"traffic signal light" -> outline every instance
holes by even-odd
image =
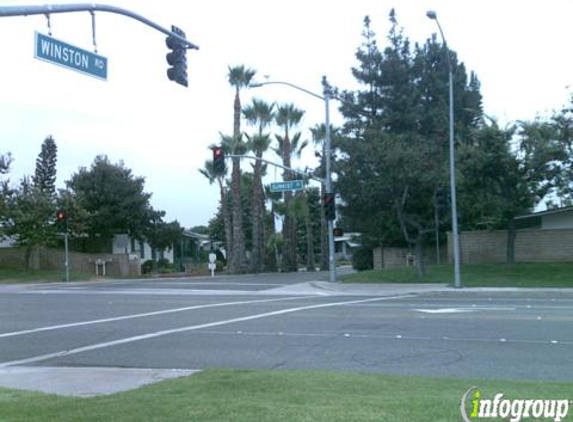
[[[167,63],[171,66],[167,71],[167,75],[170,80],[187,87],[188,85],[187,67],[186,50],[186,46],[178,39],[172,36],[168,36],[166,40],[166,45],[171,51],[166,56]],[[172,26],[172,32],[186,39],[185,33],[179,28]]]
[[[325,217],[327,221],[331,221],[336,219],[335,202],[335,195],[332,193],[325,193],[323,197],[323,204],[325,215]]]
[[[221,174],[225,173],[225,157],[223,149],[220,147],[217,147],[213,148],[213,164],[214,170],[216,174]]]
[[[439,187],[436,191],[435,196],[435,200],[436,206],[439,210],[447,208],[446,207],[446,192],[445,192],[443,187]]]
[[[56,219],[58,223],[63,223],[67,221],[67,214],[65,210],[58,210],[56,214]]]
[[[68,216],[66,211],[61,209],[56,211],[56,227],[58,231],[63,232],[67,232],[68,228]]]
[[[334,228],[333,231],[333,235],[336,237],[342,237],[344,234],[344,232],[342,228]]]

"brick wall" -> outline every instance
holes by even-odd
[[[378,247],[373,250],[373,257],[374,269],[393,268],[405,267],[408,264],[413,266],[413,262],[407,262],[407,256],[409,255],[414,256],[413,249],[407,248],[383,247]],[[435,247],[427,246],[424,250],[424,260],[426,264],[437,264],[436,250]],[[446,262],[447,258],[446,247],[440,248],[441,262]]]
[[[123,254],[86,254],[75,252],[69,252],[69,266],[70,270],[79,272],[95,274],[95,261],[99,259],[109,261],[106,264],[106,275],[113,277],[124,277],[141,275],[141,268],[139,260],[130,260],[129,255]],[[43,248],[34,250],[31,257],[31,268],[36,269],[64,269],[64,250],[46,249]],[[19,248],[0,248],[0,267],[11,268],[23,268],[25,251]],[[99,270],[100,276],[102,270],[101,265]]]
[[[515,262],[558,262],[573,261],[573,229],[546,230],[536,229],[525,229],[517,231],[515,247]],[[460,252],[461,262],[469,264],[482,263],[501,263],[506,262],[507,230],[497,231],[477,231],[460,233]],[[448,248],[449,262],[453,261],[451,233],[448,233]]]

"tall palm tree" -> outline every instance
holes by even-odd
[[[225,234],[225,246],[227,262],[229,265],[232,261],[232,232],[231,215],[229,209],[229,200],[227,188],[224,182],[226,174],[224,173],[217,173],[214,168],[213,160],[206,160],[203,168],[198,171],[208,179],[210,184],[217,182],[220,190],[221,202],[221,209],[223,217]]]
[[[236,273],[243,273],[247,271],[246,252],[242,213],[240,181],[241,177],[240,158],[232,158],[233,165],[231,179],[232,213],[232,231],[233,235],[232,256],[233,258],[230,267],[231,272]],[[240,127],[241,111],[240,91],[244,88],[248,87],[256,71],[247,68],[243,65],[233,67],[229,67],[228,80],[231,86],[235,88],[233,130],[233,135],[230,144],[232,147],[231,152],[235,155],[240,155],[245,148],[242,139]]]
[[[262,179],[264,168],[262,161],[257,160],[253,166],[254,176],[254,181],[252,201],[253,222],[252,237],[252,243],[253,247],[251,263],[251,272],[258,272],[263,271],[265,251],[265,200]],[[264,133],[264,129],[270,125],[274,118],[274,104],[269,104],[264,101],[253,99],[252,103],[243,109],[243,115],[249,124],[257,127],[257,133],[250,137],[248,141],[248,148],[253,151],[258,158],[262,158],[263,154],[267,151],[270,145],[270,135]]]
[[[290,130],[298,125],[302,119],[304,111],[297,108],[292,104],[284,104],[279,106],[275,118],[276,124],[283,129],[283,134],[276,136],[278,147],[274,149],[282,159],[284,167],[292,168],[292,158],[294,154],[300,155],[307,143],[306,141],[301,141],[301,136],[300,132],[295,133],[291,138]],[[291,213],[287,212],[283,224],[283,236],[284,240],[283,247],[282,267],[283,271],[297,271],[296,236],[296,225],[294,217]],[[288,210],[292,199],[292,192],[285,192],[284,196],[286,209]],[[285,170],[283,176],[284,180],[292,180],[292,175]]]

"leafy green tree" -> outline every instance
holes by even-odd
[[[34,174],[33,181],[34,185],[41,191],[46,193],[55,199],[56,193],[56,186],[55,188],[57,168],[56,170],[57,158],[57,146],[52,136],[48,136],[42,144],[41,150],[36,161],[35,176]]]
[[[427,234],[434,231],[433,199],[438,188],[445,185],[447,170],[447,70],[444,53],[440,56],[435,40],[429,40],[424,47],[412,48],[399,26],[393,9],[390,13],[391,28],[387,37],[388,46],[379,50],[368,16],[364,22],[364,41],[357,53],[358,65],[351,70],[362,89],[355,91],[344,91],[340,96],[342,103],[341,110],[346,119],[343,130],[346,138],[338,142],[340,154],[335,167],[338,174],[337,187],[343,198],[342,212],[347,225],[364,233],[364,246],[412,244],[416,250],[418,275],[424,275],[423,245]],[[468,81],[463,65],[459,64],[454,53],[450,52],[456,83],[454,87],[455,95],[471,112],[457,116],[456,124],[467,131],[478,122],[481,111],[481,99],[477,78],[473,77]]]
[[[308,141],[302,141],[300,132],[291,133],[291,129],[296,128],[300,123],[304,114],[304,111],[295,107],[294,104],[283,104],[278,107],[275,119],[276,123],[283,131],[282,135],[276,135],[277,145],[275,152],[281,157],[283,165],[288,168],[292,168],[292,158],[296,155],[300,156],[301,152],[307,145]],[[282,271],[297,271],[296,230],[296,221],[295,217],[296,213],[287,211],[283,223],[283,236]],[[284,200],[286,209],[289,210],[293,196],[291,192],[284,192]],[[285,170],[283,177],[284,181],[293,179],[292,174]]]
[[[233,232],[232,241],[232,249],[230,269],[232,273],[244,273],[247,269],[247,265],[245,245],[245,236],[243,230],[243,226],[241,204],[241,188],[240,184],[241,178],[240,158],[232,158],[233,165],[231,177],[231,197],[233,206],[232,223]],[[235,88],[235,94],[233,110],[233,135],[230,139],[229,148],[232,154],[241,155],[245,150],[240,127],[241,115],[241,108],[240,93],[241,89],[248,87],[256,71],[245,67],[243,64],[239,66],[229,67],[228,80],[230,85]]]
[[[298,242],[297,247],[299,254],[303,257],[306,264],[307,271],[314,271],[316,267],[315,262],[315,256],[321,253],[321,243],[320,239],[321,231],[321,213],[320,188],[312,188],[308,187],[301,195],[293,198],[293,202],[298,203],[295,209],[297,213],[297,238]]]
[[[31,183],[28,178],[23,178],[19,187],[9,198],[7,202],[8,207],[7,218],[5,222],[5,232],[8,236],[12,236],[17,247],[21,247],[25,249],[25,269],[30,269],[30,258],[34,249],[43,246],[51,246],[56,244],[58,232],[55,223],[56,211],[53,199],[48,193],[43,191]]]
[[[11,193],[11,190],[9,186],[9,179],[1,179],[0,182],[0,227],[2,222],[6,217],[6,210],[7,212],[6,202]],[[0,154],[0,177],[9,173],[10,167],[12,160],[11,153],[5,154]],[[3,234],[0,229],[0,239]]]
[[[265,251],[265,205],[264,190],[262,179],[266,166],[263,165],[262,161],[256,160],[253,166],[253,179],[252,210],[253,215],[252,238],[251,271],[256,273],[263,270]],[[243,109],[243,115],[250,125],[256,126],[257,130],[253,135],[247,136],[248,140],[247,145],[250,150],[254,152],[257,158],[262,158],[264,153],[268,150],[271,140],[269,134],[264,132],[267,127],[274,121],[274,104],[269,104],[261,100],[253,99],[252,103]]]
[[[560,170],[558,175],[554,180],[555,186],[552,193],[555,199],[550,199],[546,201],[547,207],[564,206],[568,206],[573,205],[573,96],[572,94],[569,103],[558,112],[555,112],[548,123],[551,129],[545,132],[552,140],[555,146],[559,146],[562,152],[557,162],[553,163]]]
[[[71,238],[75,240],[82,238],[89,232],[91,214],[83,207],[84,202],[81,194],[77,194],[67,189],[60,189],[56,201],[56,208],[60,210],[65,210],[67,215],[67,220],[68,232]]]
[[[177,220],[167,223],[163,219],[165,212],[159,211],[152,211],[150,214],[150,223],[145,230],[145,237],[151,247],[153,264],[153,271],[157,272],[157,251],[160,250],[171,249],[182,240],[183,233],[183,229]]]
[[[209,234],[209,230],[208,226],[200,225],[199,226],[195,226],[190,228],[189,231],[193,232],[194,233],[205,235],[207,235]]]
[[[105,240],[111,240],[113,235],[126,233],[131,237],[137,239],[143,239],[145,230],[149,225],[151,208],[149,202],[151,194],[144,192],[144,178],[134,176],[121,160],[118,164],[112,164],[106,156],[97,156],[89,169],[82,167],[71,178],[67,183],[68,189],[81,200],[81,205],[89,214],[89,224],[86,232],[92,237],[99,237]]]
[[[462,175],[460,186],[460,207],[464,213],[464,224],[467,229],[507,229],[508,234],[506,259],[509,264],[515,262],[516,216],[530,211],[553,191],[558,188],[564,173],[564,167],[560,164],[567,161],[568,154],[562,143],[558,139],[552,123],[542,121],[523,122],[505,129],[500,128],[494,120],[475,130],[469,143],[460,147],[460,171]]]

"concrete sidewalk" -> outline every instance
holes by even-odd
[[[0,387],[34,391],[64,396],[83,397],[90,397],[98,395],[107,395],[129,390],[164,380],[190,375],[198,371],[193,370],[161,369],[114,368],[104,367],[41,367],[31,366],[29,367],[8,367],[0,368]]]
[[[324,281],[313,281],[278,287],[263,291],[267,294],[311,295],[326,296],[391,296],[430,293],[445,291],[449,289],[446,284],[398,284],[354,283],[332,283]]]
[[[573,298],[573,288],[529,288],[507,287],[471,287],[455,288],[447,284],[407,283],[333,283],[322,281],[313,281],[284,286],[267,290],[260,293],[272,294],[314,295],[321,296],[400,296],[404,295],[443,296],[470,296],[481,297],[501,294],[505,296],[534,297],[558,297]]]

